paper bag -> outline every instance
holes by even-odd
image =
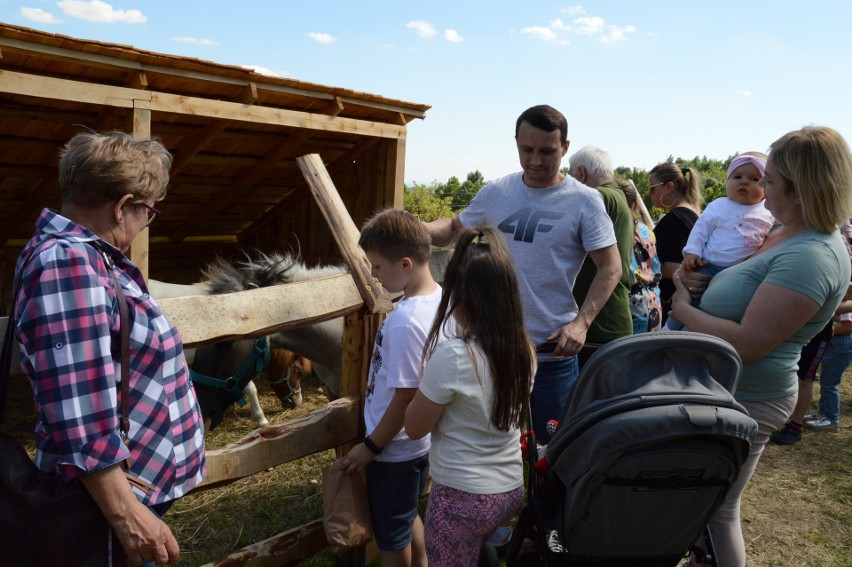
[[[328,543],[338,547],[356,547],[366,544],[372,537],[366,489],[362,475],[358,473],[347,475],[335,463],[324,470],[322,479],[323,507],[323,524]]]

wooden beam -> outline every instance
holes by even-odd
[[[9,245],[8,241],[26,224],[33,224],[39,213],[45,205],[44,201],[40,199],[30,199],[22,204],[11,218],[12,220],[4,226],[0,226],[0,244]],[[50,175],[40,180],[32,191],[31,195],[45,195],[58,193],[56,176],[51,171]]]
[[[292,189],[284,195],[282,199],[259,218],[253,221],[250,225],[239,232],[236,239],[240,242],[246,242],[251,240],[261,230],[279,218],[283,211],[285,211],[293,207],[295,203],[310,196],[305,187],[301,187]]]
[[[248,241],[252,238],[261,230],[276,220],[282,212],[288,209],[296,201],[304,198],[300,193],[289,194],[289,195],[255,221],[248,227],[239,233],[238,240],[242,242]],[[382,139],[373,137],[365,137],[361,139],[349,150],[336,159],[333,163],[328,166],[329,173],[333,175],[349,164],[360,155],[371,148]]]
[[[153,74],[161,74],[224,84],[241,85],[247,84],[243,78],[142,63],[137,60],[123,59],[99,54],[73,50],[16,39],[0,37],[0,47],[5,46],[27,53],[38,53],[48,57],[68,59],[77,62],[84,62],[90,65],[116,69],[143,70]],[[415,118],[425,118],[428,105],[416,105],[425,109],[411,108],[392,100],[368,95],[369,99],[350,96],[340,96],[341,100],[346,104],[394,112],[402,112]],[[306,89],[274,83],[267,83],[255,80],[260,90],[324,100],[329,100],[336,96],[327,92]],[[256,77],[264,77],[256,73],[250,74]]]
[[[319,155],[310,154],[296,159],[305,177],[311,190],[350,271],[360,294],[369,311],[373,313],[386,313],[391,311],[393,307],[390,297],[381,285],[372,277],[369,263],[358,244],[360,233],[348,213]]]
[[[229,483],[296,459],[333,448],[354,439],[359,431],[359,407],[361,403],[359,397],[347,397],[335,400],[303,417],[254,431],[240,440],[226,447],[206,451],[207,476],[200,487],[209,488]]]
[[[332,102],[324,109],[323,113],[328,114],[332,116],[337,116],[342,113],[344,109],[344,105],[341,98],[339,96],[335,96]]]
[[[259,99],[259,96],[257,86],[254,82],[249,82],[244,89],[241,102],[245,104],[250,105],[256,104]]]
[[[148,75],[143,71],[139,70],[132,73],[131,78],[128,85],[131,88],[143,90],[147,90],[149,85],[148,80]]]
[[[294,153],[309,134],[305,129],[295,132],[276,148],[267,153],[261,161],[246,175],[242,176],[234,186],[229,188],[218,197],[215,202],[207,205],[191,221],[183,223],[180,229],[170,235],[172,242],[179,242],[186,238],[197,227],[228,207],[251,188],[260,178],[273,168],[284,158]]]
[[[130,260],[137,266],[147,282],[149,272],[149,262],[150,258],[149,247],[149,236],[150,232],[149,228],[145,228],[137,234],[130,246],[129,255]],[[151,137],[151,110],[134,108],[132,119],[132,132],[134,137],[141,140],[149,140]]]
[[[341,155],[328,165],[328,171],[331,175],[335,174],[345,167],[349,165],[359,156],[377,144],[382,139],[373,137],[367,137],[360,140],[351,148],[346,152]]]
[[[363,302],[350,274],[337,276],[222,295],[202,296],[159,300],[158,303],[167,317],[180,332],[185,346],[190,347],[224,339],[257,337],[343,316],[362,308]]]
[[[242,548],[212,563],[206,564],[202,567],[295,567],[329,546],[326,538],[322,518],[281,533],[267,539]]]
[[[277,126],[391,138],[396,138],[405,134],[405,128],[400,125],[317,114],[271,107],[253,106],[238,103],[113,86],[95,84],[0,70],[0,92],[34,97],[128,108],[147,108],[154,111],[257,123]]]
[[[391,199],[385,199],[385,203],[390,202],[393,207],[399,209],[403,209],[404,185],[405,159],[406,153],[406,138],[401,138],[394,142],[388,144],[385,186],[385,195]]]
[[[195,135],[186,143],[177,148],[176,155],[171,168],[171,177],[176,177],[186,165],[191,160],[213,139],[223,132],[227,126],[228,122],[223,120],[213,120],[207,124]]]

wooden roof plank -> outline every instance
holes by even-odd
[[[199,214],[195,216],[191,222],[184,223],[180,229],[172,234],[172,242],[179,242],[191,233],[195,228],[227,207],[255,184],[261,176],[274,167],[285,157],[293,152],[308,136],[308,132],[303,130],[295,133],[286,139],[286,141],[266,154],[260,163],[247,174],[242,176],[233,187],[229,188],[224,192],[212,203],[205,204]]]
[[[192,159],[213,139],[224,131],[227,126],[227,121],[221,120],[216,120],[210,122],[186,143],[177,148],[177,156],[172,165],[171,173],[171,177],[176,177],[183,169],[186,164]]]
[[[28,74],[0,69],[0,91],[19,95],[128,108],[141,108],[157,112],[166,112],[184,115],[191,115],[281,126],[391,138],[398,138],[405,135],[405,126],[296,111],[279,108],[248,106],[243,104],[113,86],[95,84]]]
[[[0,23],[0,47],[4,46],[24,52],[39,54],[44,57],[78,61],[91,65],[114,69],[144,70],[150,73],[218,83],[244,86],[253,81],[259,90],[330,101],[339,96],[345,104],[407,114],[415,118],[424,118],[429,105],[415,104],[351,90],[308,83],[288,78],[263,75],[247,68],[219,64],[201,60],[140,50],[128,46],[78,39]],[[30,41],[8,36],[30,37]],[[77,47],[72,50],[64,45]]]

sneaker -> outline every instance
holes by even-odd
[[[818,416],[818,419],[811,420],[804,423],[804,425],[810,429],[818,431],[822,431],[837,432],[839,429],[839,423],[836,421],[832,421],[822,416]]]
[[[820,419],[822,416],[817,412],[813,412],[815,413],[810,413],[805,415],[803,419],[803,423],[807,421],[812,421]]]
[[[802,429],[795,427],[789,422],[784,425],[783,429],[773,432],[769,439],[776,444],[789,445],[799,441],[802,439]]]

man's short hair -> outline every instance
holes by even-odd
[[[538,105],[529,108],[520,115],[516,122],[515,136],[517,137],[521,124],[525,122],[536,128],[549,132],[559,129],[560,133],[560,143],[563,144],[567,141],[568,129],[567,121],[564,115],[554,108],[548,105]]]
[[[359,244],[364,251],[377,253],[391,260],[398,260],[404,257],[409,257],[420,265],[428,263],[431,253],[431,238],[425,226],[414,214],[398,209],[387,209],[378,213],[368,220],[363,226],[359,240]]]

